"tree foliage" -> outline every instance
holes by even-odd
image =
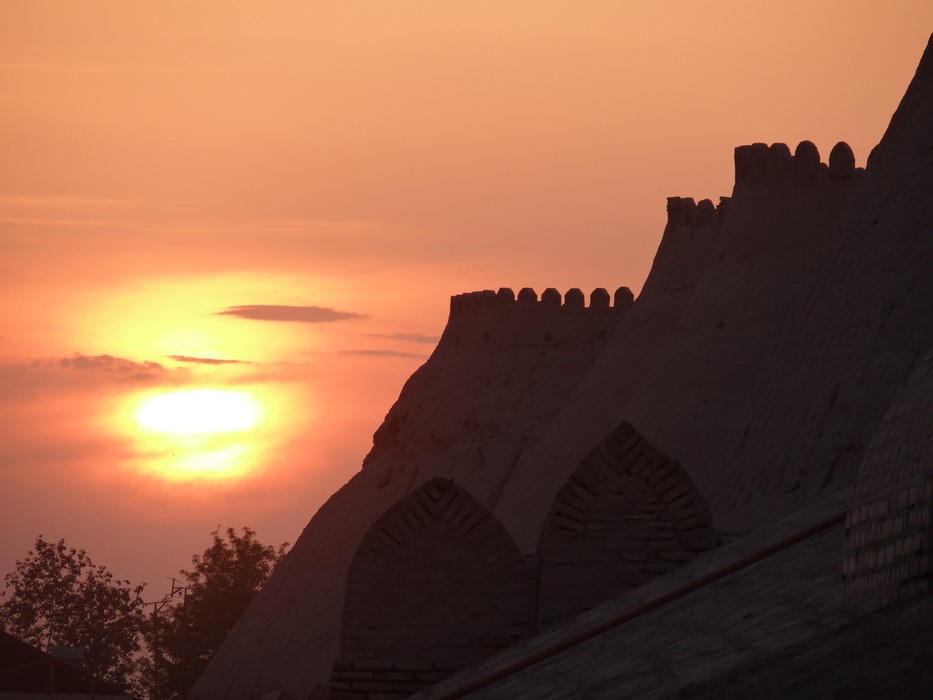
[[[85,649],[85,668],[91,673],[110,682],[125,683],[129,681],[140,646],[140,635],[144,618],[141,594],[144,586],[131,587],[129,581],[116,579],[104,566],[95,566],[85,551],[67,547],[62,538],[56,543],[46,541],[40,534],[25,558],[16,562],[15,570],[5,576],[6,590],[0,594],[0,621],[7,632],[46,651],[55,646],[79,647]]]
[[[147,626],[147,640],[151,653],[148,671],[151,698],[186,697],[191,687],[251,600],[270,576],[276,565],[286,553],[289,544],[283,543],[278,548],[258,542],[255,531],[245,526],[239,535],[234,528],[228,528],[223,538],[219,528],[212,533],[213,543],[200,555],[193,555],[191,569],[181,571],[182,583],[174,590],[175,594],[159,612],[154,612]]]

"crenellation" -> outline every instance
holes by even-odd
[[[585,297],[583,292],[578,288],[572,288],[565,293],[564,302],[565,307],[575,309],[581,309],[585,307]]]
[[[528,305],[532,306],[537,304],[538,300],[537,294],[534,289],[527,287],[520,289],[517,300],[519,304],[528,306]]]
[[[668,197],[667,202],[668,223],[672,225],[682,225],[691,223],[692,217],[692,213],[695,209],[695,202],[692,198]]]
[[[773,180],[790,181],[793,177],[793,157],[788,146],[783,143],[778,142],[771,145],[769,149],[766,167],[766,175],[769,180]]]
[[[830,177],[852,177],[855,173],[855,159],[854,154],[850,146],[845,141],[840,141],[835,145],[830,154],[829,159],[829,173]]]
[[[730,197],[721,197],[718,206],[708,199],[701,200],[698,204],[693,198],[685,197],[667,197],[667,217],[668,225],[677,226],[693,226],[713,224],[723,224]]]
[[[542,294],[540,302],[542,306],[553,308],[557,308],[561,306],[561,296],[559,291],[554,288],[546,288]]]
[[[716,208],[717,218],[716,223],[723,223],[726,218],[731,198],[723,196],[719,198],[719,203]]]
[[[703,199],[697,204],[695,216],[698,224],[708,224],[715,223],[716,219],[716,207],[710,199]]]
[[[497,309],[508,309],[520,307],[526,310],[534,308],[547,310],[566,309],[575,311],[590,309],[604,310],[609,309],[627,310],[635,300],[629,287],[621,287],[616,291],[611,306],[609,292],[604,288],[596,288],[591,292],[588,306],[585,293],[579,288],[571,288],[563,295],[555,288],[546,288],[539,298],[534,288],[524,287],[516,295],[511,288],[503,287],[495,291],[487,290],[467,292],[451,296],[450,310],[453,316]],[[710,201],[706,200],[704,215],[712,220],[718,216],[727,198],[723,198],[719,206],[714,207]]]
[[[794,158],[794,165],[795,177],[799,180],[803,180],[815,177],[818,173],[821,159],[817,146],[809,140],[804,140],[799,143],[795,151]]]
[[[590,299],[590,308],[607,309],[610,305],[610,297],[608,291],[603,288],[596,288],[591,292]]]
[[[793,156],[786,144],[778,142],[770,145],[759,143],[735,147],[735,186],[742,187],[759,184],[771,185],[791,182],[805,184],[828,177],[836,179],[849,178],[863,170],[855,168],[855,159],[851,149],[845,142],[838,142],[830,155],[830,164],[821,162],[819,150],[813,142],[805,140],[798,144]]]
[[[768,171],[769,149],[768,144],[760,143],[755,143],[750,145],[744,145],[736,147],[734,152],[735,170],[735,185],[760,182]]]
[[[614,308],[621,311],[628,310],[634,303],[634,293],[627,287],[620,287],[615,291],[614,298]]]

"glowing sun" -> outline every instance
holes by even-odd
[[[135,412],[135,419],[139,426],[150,432],[180,435],[200,435],[237,432],[251,429],[259,423],[261,416],[260,407],[250,395],[240,391],[211,389],[197,389],[177,391],[150,396],[141,401]]]
[[[138,452],[141,457],[138,467],[169,481],[189,481],[196,480],[229,481],[238,479],[253,471],[258,459],[257,449],[261,442],[260,427],[265,417],[264,404],[250,391],[204,388],[151,393],[137,398],[131,412]]]

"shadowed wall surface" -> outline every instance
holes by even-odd
[[[845,599],[847,604],[860,608],[874,608],[929,592],[933,572],[931,525],[933,518],[933,353],[929,353],[916,370],[887,413],[871,441],[857,478],[847,520],[845,551]]]
[[[679,465],[651,445],[628,423],[621,423],[584,460],[559,493],[542,531],[538,552],[541,563],[539,602],[539,620],[546,625],[591,608],[595,605],[677,567],[716,545],[717,539],[702,497]]]
[[[533,572],[501,526],[475,499],[447,479],[435,478],[412,492],[375,522],[362,542],[350,568],[343,620],[341,652],[329,685],[331,699],[403,697],[534,632],[535,605]]]

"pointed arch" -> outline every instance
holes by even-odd
[[[680,465],[652,445],[626,421],[614,429],[585,457],[557,495],[542,529],[538,547],[541,569],[539,600],[539,623],[548,624],[589,609],[610,598],[671,570],[718,544],[708,509],[700,493]]]
[[[534,632],[535,618],[533,572],[504,528],[479,502],[448,479],[434,478],[408,494],[372,525],[360,545],[350,566],[344,611],[341,650],[329,686],[331,698],[404,697],[431,683]]]

